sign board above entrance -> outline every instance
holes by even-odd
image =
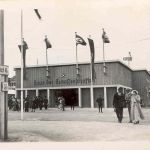
[[[0,66],[0,75],[8,75],[9,74],[9,70],[8,66]]]
[[[123,60],[126,61],[132,61],[132,57],[124,57]]]

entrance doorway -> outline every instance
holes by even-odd
[[[59,90],[55,90],[55,97],[58,98],[59,96],[63,96],[65,100],[65,105],[68,106],[70,105],[70,101],[73,96],[75,99],[75,106],[78,106],[78,90],[76,89],[57,89]]]

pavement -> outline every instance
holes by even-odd
[[[20,112],[12,111],[8,111],[8,138],[7,142],[97,142],[128,141],[141,141],[146,142],[144,141],[150,142],[150,108],[142,108],[145,116],[145,120],[140,121],[140,124],[136,125],[127,122],[129,121],[127,109],[124,109],[124,117],[122,123],[118,123],[115,112],[112,108],[103,109],[103,113],[98,113],[98,108],[75,108],[74,112],[67,108],[64,112],[56,108],[50,108],[47,110],[36,110],[36,112],[24,112],[24,119],[22,122],[20,119]]]

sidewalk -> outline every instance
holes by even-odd
[[[123,123],[118,123],[117,121],[115,112],[111,109],[104,109],[103,113],[98,113],[98,109],[82,108],[76,108],[75,111],[71,111],[69,107],[64,112],[59,110],[55,108],[56,109],[51,109],[34,112],[24,113],[24,121],[20,121],[20,112],[15,112],[9,111],[8,133],[9,137],[9,141],[20,141],[18,142],[26,141],[35,142],[39,141],[58,142],[70,142],[105,141],[150,141],[150,129],[149,127],[150,123],[150,109],[143,109],[146,119],[138,125],[128,124],[128,116],[127,109],[124,110],[124,114]]]

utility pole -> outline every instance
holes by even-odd
[[[8,138],[7,128],[8,116],[8,95],[7,97],[8,89],[8,66],[5,66],[4,63],[4,10],[0,10],[0,138],[3,142],[4,141]]]

